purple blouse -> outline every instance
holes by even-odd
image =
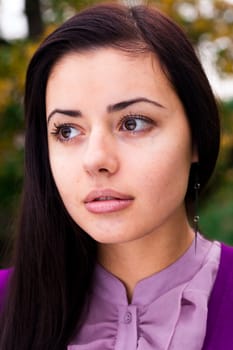
[[[208,309],[207,326],[204,344],[201,350],[229,350],[233,349],[233,335],[232,331],[233,327],[233,248],[222,243],[221,246],[221,256],[217,274],[214,285],[212,289],[208,304]],[[7,290],[9,277],[12,273],[12,269],[7,270],[0,270],[0,310],[4,300]],[[80,343],[82,344],[70,345],[70,348],[77,349],[77,345],[81,349],[87,349],[87,345]],[[179,350],[187,350],[187,347],[183,348],[181,343]],[[98,346],[98,342],[96,342],[96,350],[101,349]],[[214,270],[210,272],[210,276],[213,273],[214,278]],[[183,333],[184,337],[186,337],[185,331]],[[98,333],[96,338],[99,338]]]
[[[128,303],[126,291],[122,282],[98,264],[96,267],[92,291],[89,300],[89,306],[81,328],[67,350],[156,350],[201,350],[206,332],[208,300],[217,274],[220,257],[220,244],[216,242],[210,242],[199,235],[197,241],[197,249],[195,253],[194,242],[183,256],[167,268],[137,283],[134,291],[131,303]]]

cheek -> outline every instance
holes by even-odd
[[[75,184],[75,178],[79,178],[77,176],[77,168],[76,170],[74,166],[78,164],[73,160],[61,154],[61,152],[55,152],[51,151],[50,154],[50,164],[53,177],[59,193],[63,201],[67,201],[67,198],[71,198],[73,193],[73,189]]]
[[[153,149],[151,149],[141,157],[139,165],[131,166],[131,169],[138,167],[137,176],[138,185],[143,184],[144,191],[151,195],[151,201],[155,200],[160,201],[164,198],[168,198],[172,200],[172,198],[184,198],[186,193],[192,159],[191,158],[191,147],[189,147],[189,141],[186,142],[184,137],[184,143],[172,143],[166,142]]]
[[[190,164],[187,162],[183,162],[178,159],[173,158],[168,155],[163,155],[159,162],[151,162],[150,166],[151,168],[147,175],[147,180],[148,184],[154,185],[162,191],[167,192],[166,189],[169,188],[173,188],[175,191],[178,187],[182,187],[186,188],[189,176]]]

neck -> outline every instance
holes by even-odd
[[[176,229],[172,228],[170,231],[161,229],[160,231],[153,232],[139,239],[125,243],[113,244],[99,244],[98,251],[98,260],[103,267],[121,280],[124,284],[127,291],[128,299],[131,300],[135,286],[139,281],[153,274],[162,270],[170,265],[186,252],[191,244],[194,237],[193,231],[186,221]]]

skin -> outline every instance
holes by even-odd
[[[99,262],[107,269],[124,282],[130,300],[135,286],[138,281],[170,265],[187,250],[193,240],[193,232],[188,223],[184,202],[191,163],[197,161],[197,155],[193,149],[189,126],[182,104],[161,69],[158,61],[154,55],[147,53],[133,56],[111,48],[103,48],[82,53],[71,53],[62,58],[54,67],[48,81],[46,93],[46,105],[48,128],[48,140],[51,169],[57,187],[67,210],[76,223],[98,242]],[[124,208],[107,212],[94,213],[89,211],[84,200],[92,190],[110,189],[124,194],[131,198],[128,205]],[[126,106],[118,105],[121,101],[130,101],[138,98],[145,98],[154,102],[138,101]]]

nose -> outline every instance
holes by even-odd
[[[99,130],[91,133],[88,139],[83,160],[83,165],[84,169],[89,175],[94,176],[98,176],[104,174],[109,176],[117,172],[119,165],[119,160],[117,156],[116,147],[114,140],[114,136],[107,133]]]

